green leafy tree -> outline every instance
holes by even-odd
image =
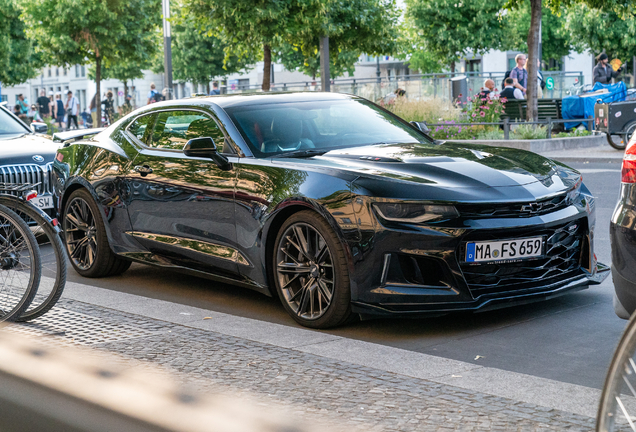
[[[26,34],[25,30],[26,26],[20,16],[21,11],[16,0],[0,0],[0,83],[7,86],[20,84],[38,75],[38,72],[41,66],[41,57],[35,51],[33,47],[32,41]]]
[[[178,14],[174,20],[175,24],[172,28],[173,42],[173,67],[175,79],[206,85],[208,95],[210,91],[209,82],[215,77],[226,76],[240,71],[246,68],[246,64],[254,61],[249,57],[240,58],[232,54],[226,57],[225,53],[228,46],[221,38],[211,35],[209,31],[201,30],[197,25],[193,16],[185,12],[187,9],[180,8]]]
[[[160,2],[153,0],[21,0],[24,10],[25,22],[29,22],[29,32],[37,41],[38,47],[43,51],[51,64],[62,66],[93,63],[95,71],[96,93],[101,96],[101,78],[102,64],[106,68],[120,61],[134,61],[142,53],[148,52],[152,43],[152,35],[158,25],[160,16]],[[101,105],[97,104],[97,114],[98,126],[101,126]]]
[[[450,67],[451,71],[455,71],[455,63],[469,53],[481,54],[493,49],[500,48],[502,40],[505,36],[505,27],[501,12],[506,0],[405,0],[406,8],[405,16],[413,38],[412,42],[413,46],[425,49],[437,59]]]
[[[565,27],[572,36],[572,40],[576,41],[574,45],[577,51],[581,52],[588,49],[595,54],[599,54],[604,50],[610,58],[618,58],[624,61],[635,55],[636,51],[636,19],[632,16],[624,17],[612,10],[603,10],[589,7],[583,3],[570,7],[565,15]]]
[[[225,48],[225,62],[229,61],[233,54],[240,59],[262,58],[264,63],[262,89],[266,91],[270,90],[272,52],[277,52],[285,42],[300,38],[315,26],[313,19],[325,13],[321,0],[184,0],[184,5],[202,30],[210,29],[208,34],[218,36],[227,44]]]
[[[320,75],[320,58],[319,45],[321,37],[328,36],[330,52],[330,78],[341,76],[346,72],[352,74],[361,53],[373,55],[390,54],[396,50],[398,35],[397,24],[399,13],[394,0],[321,0],[321,7],[313,10],[316,15],[310,21],[310,25],[302,32],[286,40],[282,47],[279,57],[286,68],[290,70],[299,70],[306,74],[314,77]]]
[[[542,15],[542,59],[546,61],[551,59],[557,61],[570,54],[574,47],[572,42],[574,39],[570,33],[565,28],[565,19],[563,18],[566,8],[562,6],[558,11],[554,12],[548,8],[545,8]],[[506,36],[501,43],[504,50],[517,50],[523,52],[528,52],[527,38],[530,28],[530,7],[529,0],[525,0],[523,4],[509,12],[506,16],[506,23],[507,27]],[[548,3],[544,0],[544,5]]]

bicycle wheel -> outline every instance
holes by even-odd
[[[61,237],[56,231],[38,211],[11,198],[0,197],[0,204],[8,207],[18,214],[29,226],[37,241],[39,248],[42,267],[42,275],[36,295],[30,306],[15,320],[19,322],[29,321],[38,318],[50,310],[57,302],[61,296],[65,286],[67,274],[67,264],[65,251]]]
[[[35,237],[25,222],[14,212],[5,206],[0,205],[0,321],[8,321],[15,320],[30,304],[34,297],[40,282],[41,266],[39,251]]]
[[[636,364],[635,360],[636,342],[636,313],[631,318],[623,334],[611,361],[601,397],[597,418],[597,431],[636,431]]]

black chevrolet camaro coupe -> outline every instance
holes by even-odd
[[[449,142],[435,142],[415,127],[370,102],[359,97],[328,93],[286,93],[195,98],[154,104],[130,114],[91,139],[76,142],[59,150],[54,163],[56,201],[62,220],[68,252],[75,270],[89,278],[123,273],[133,261],[177,269],[279,296],[288,313],[303,326],[322,328],[343,324],[352,315],[416,316],[463,310],[477,311],[545,299],[603,281],[608,269],[597,262],[593,251],[594,199],[577,171],[527,151]]]

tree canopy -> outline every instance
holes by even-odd
[[[27,35],[25,31],[26,27],[21,17],[21,11],[16,0],[0,0],[0,66],[0,81],[3,85],[10,86],[20,84],[38,75],[40,67],[42,66],[40,56],[35,53],[32,41]]]
[[[405,0],[406,8],[405,17],[411,29],[413,46],[424,48],[437,59],[450,66],[454,71],[454,64],[469,53],[482,54],[490,50],[500,48],[505,34],[504,20],[501,13],[506,0]]]
[[[101,95],[100,87],[102,64],[107,68],[118,61],[130,61],[134,62],[152,49],[153,40],[151,36],[158,25],[160,10],[160,3],[154,0],[22,0],[26,20],[29,24],[29,33],[36,39],[38,48],[44,53],[47,63],[61,66],[94,63],[97,94]],[[98,127],[101,123],[101,106],[97,104]]]
[[[572,36],[575,49],[580,52],[588,49],[597,56],[604,50],[610,58],[618,58],[624,61],[632,58],[636,53],[636,20],[630,16],[624,18],[613,10],[604,10],[590,7],[584,4],[579,4],[571,6],[565,15],[565,27]]]
[[[318,15],[311,20],[312,27],[286,42],[281,46],[279,57],[284,66],[290,70],[299,70],[310,76],[320,76],[320,62],[319,41],[322,36],[329,36],[330,60],[330,78],[341,76],[347,72],[351,75],[361,54],[377,55],[390,54],[395,51],[399,35],[397,24],[399,13],[394,0],[321,0],[322,8],[317,9]]]
[[[196,22],[194,17],[181,8],[175,15],[174,24],[172,28],[173,42],[173,67],[175,79],[206,85],[215,77],[224,76],[241,71],[247,67],[247,63],[253,62],[253,58],[245,56],[241,58],[233,54],[226,57],[227,43],[207,29],[200,29]]]

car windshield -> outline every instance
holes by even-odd
[[[294,102],[228,107],[226,111],[240,131],[256,157],[265,157],[288,152],[303,150],[316,150],[306,152],[307,155],[337,148],[353,147],[383,143],[429,143],[433,141],[413,128],[406,122],[365,100],[350,99],[346,100]]]
[[[29,132],[13,117],[3,109],[0,109],[0,135],[7,135],[24,134]]]

